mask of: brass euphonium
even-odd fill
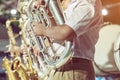
[[[17,22],[19,21],[14,18],[11,19],[8,19],[6,22],[6,27],[9,39],[9,49],[7,50],[10,50],[11,52],[10,53],[11,57],[14,58],[20,55],[19,54],[19,53],[15,51],[16,52],[12,51],[11,50],[11,46],[12,47],[17,45],[16,38],[17,37],[19,36],[17,34],[16,36],[13,32],[13,30],[11,24],[13,22]]]
[[[2,61],[2,67],[4,68],[6,73],[7,73],[7,80],[19,80],[19,78],[17,74],[15,73],[17,72],[13,72],[11,68],[11,63],[13,62],[9,61],[5,56]]]
[[[10,51],[11,60],[10,58],[10,60],[5,57],[4,57],[2,62],[2,66],[5,70],[8,77],[8,80],[28,80],[29,78],[27,72],[27,70],[21,61],[20,53],[19,50],[16,50],[12,52]],[[17,43],[15,39],[16,38],[13,32],[12,27],[13,26],[10,26],[11,23],[15,21],[19,21],[15,19],[10,19],[12,20],[7,20],[6,23],[6,28],[8,33],[10,44],[10,45],[14,46],[13,47],[17,45]]]
[[[12,59],[10,60],[6,57],[3,58],[2,63],[2,68],[6,70],[5,71],[7,75],[8,80],[19,80],[18,74],[16,74],[17,72],[12,70],[11,67],[12,69],[12,60],[19,55],[18,52],[11,52],[10,55]],[[10,21],[9,18],[6,22],[6,28],[8,33],[9,39],[9,44],[10,42],[9,48],[11,46],[15,46],[17,44],[15,39],[15,35],[13,33],[11,26],[10,27],[11,22],[17,21],[15,19],[11,19]]]
[[[30,45],[32,48],[35,44],[36,45],[39,47],[40,53],[36,54],[37,53],[32,53],[30,54],[33,60],[32,61],[33,67],[37,72],[39,77],[42,78],[46,77],[49,73],[50,71],[63,65],[70,59],[72,55],[71,52],[71,43],[69,41],[65,41],[58,43],[59,42],[54,42],[54,40],[49,38],[45,36],[37,36],[34,34],[33,27],[31,23],[35,22],[39,22],[45,26],[43,27],[52,27],[54,24],[51,22],[56,22],[54,23],[58,25],[61,24],[65,23],[64,22],[64,20],[61,10],[60,6],[61,7],[58,2],[58,0],[44,0],[45,4],[40,6],[40,8],[38,9],[35,8],[34,5],[36,2],[37,1],[31,0],[28,5],[26,13],[27,13],[28,19],[25,24],[25,28],[26,32],[27,35],[30,40],[29,43],[30,41]],[[28,32],[27,29],[29,28],[31,32]],[[52,21],[51,20],[52,18]]]

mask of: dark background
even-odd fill
[[[106,6],[109,12],[110,13],[106,16],[104,16],[104,21],[107,22],[112,22],[114,24],[120,24],[120,0],[102,0],[103,8],[106,8]]]

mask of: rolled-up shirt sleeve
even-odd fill
[[[93,18],[95,13],[94,6],[91,2],[90,4],[87,0],[78,0],[75,2],[73,2],[69,4],[67,9],[64,11],[65,19],[65,24],[71,27],[75,32],[77,36],[80,36],[81,35],[89,29],[90,29],[89,24],[91,20],[91,18]]]

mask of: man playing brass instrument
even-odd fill
[[[65,22],[65,23],[61,25],[57,25],[54,27],[49,27],[47,28],[43,27],[43,25],[39,23],[38,22],[33,24],[34,25],[33,28],[36,35],[43,35],[56,40],[68,40],[72,42],[72,49],[73,55],[71,60],[60,68],[56,69],[56,71],[50,76],[51,80],[95,80],[95,75],[93,65],[92,63],[94,59],[95,47],[95,45],[98,39],[98,33],[100,29],[102,22],[103,22],[101,12],[101,0],[63,0],[62,3],[64,11],[63,9],[63,11]],[[38,0],[38,4],[41,5],[41,0]]]

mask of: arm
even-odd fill
[[[73,38],[77,36],[76,35],[72,28],[65,24],[61,25],[53,26],[55,27],[50,27],[46,28],[44,27],[39,23],[34,23],[34,31],[36,35],[41,35],[46,36],[50,38],[52,38],[59,41],[63,40],[67,40],[72,41]]]

